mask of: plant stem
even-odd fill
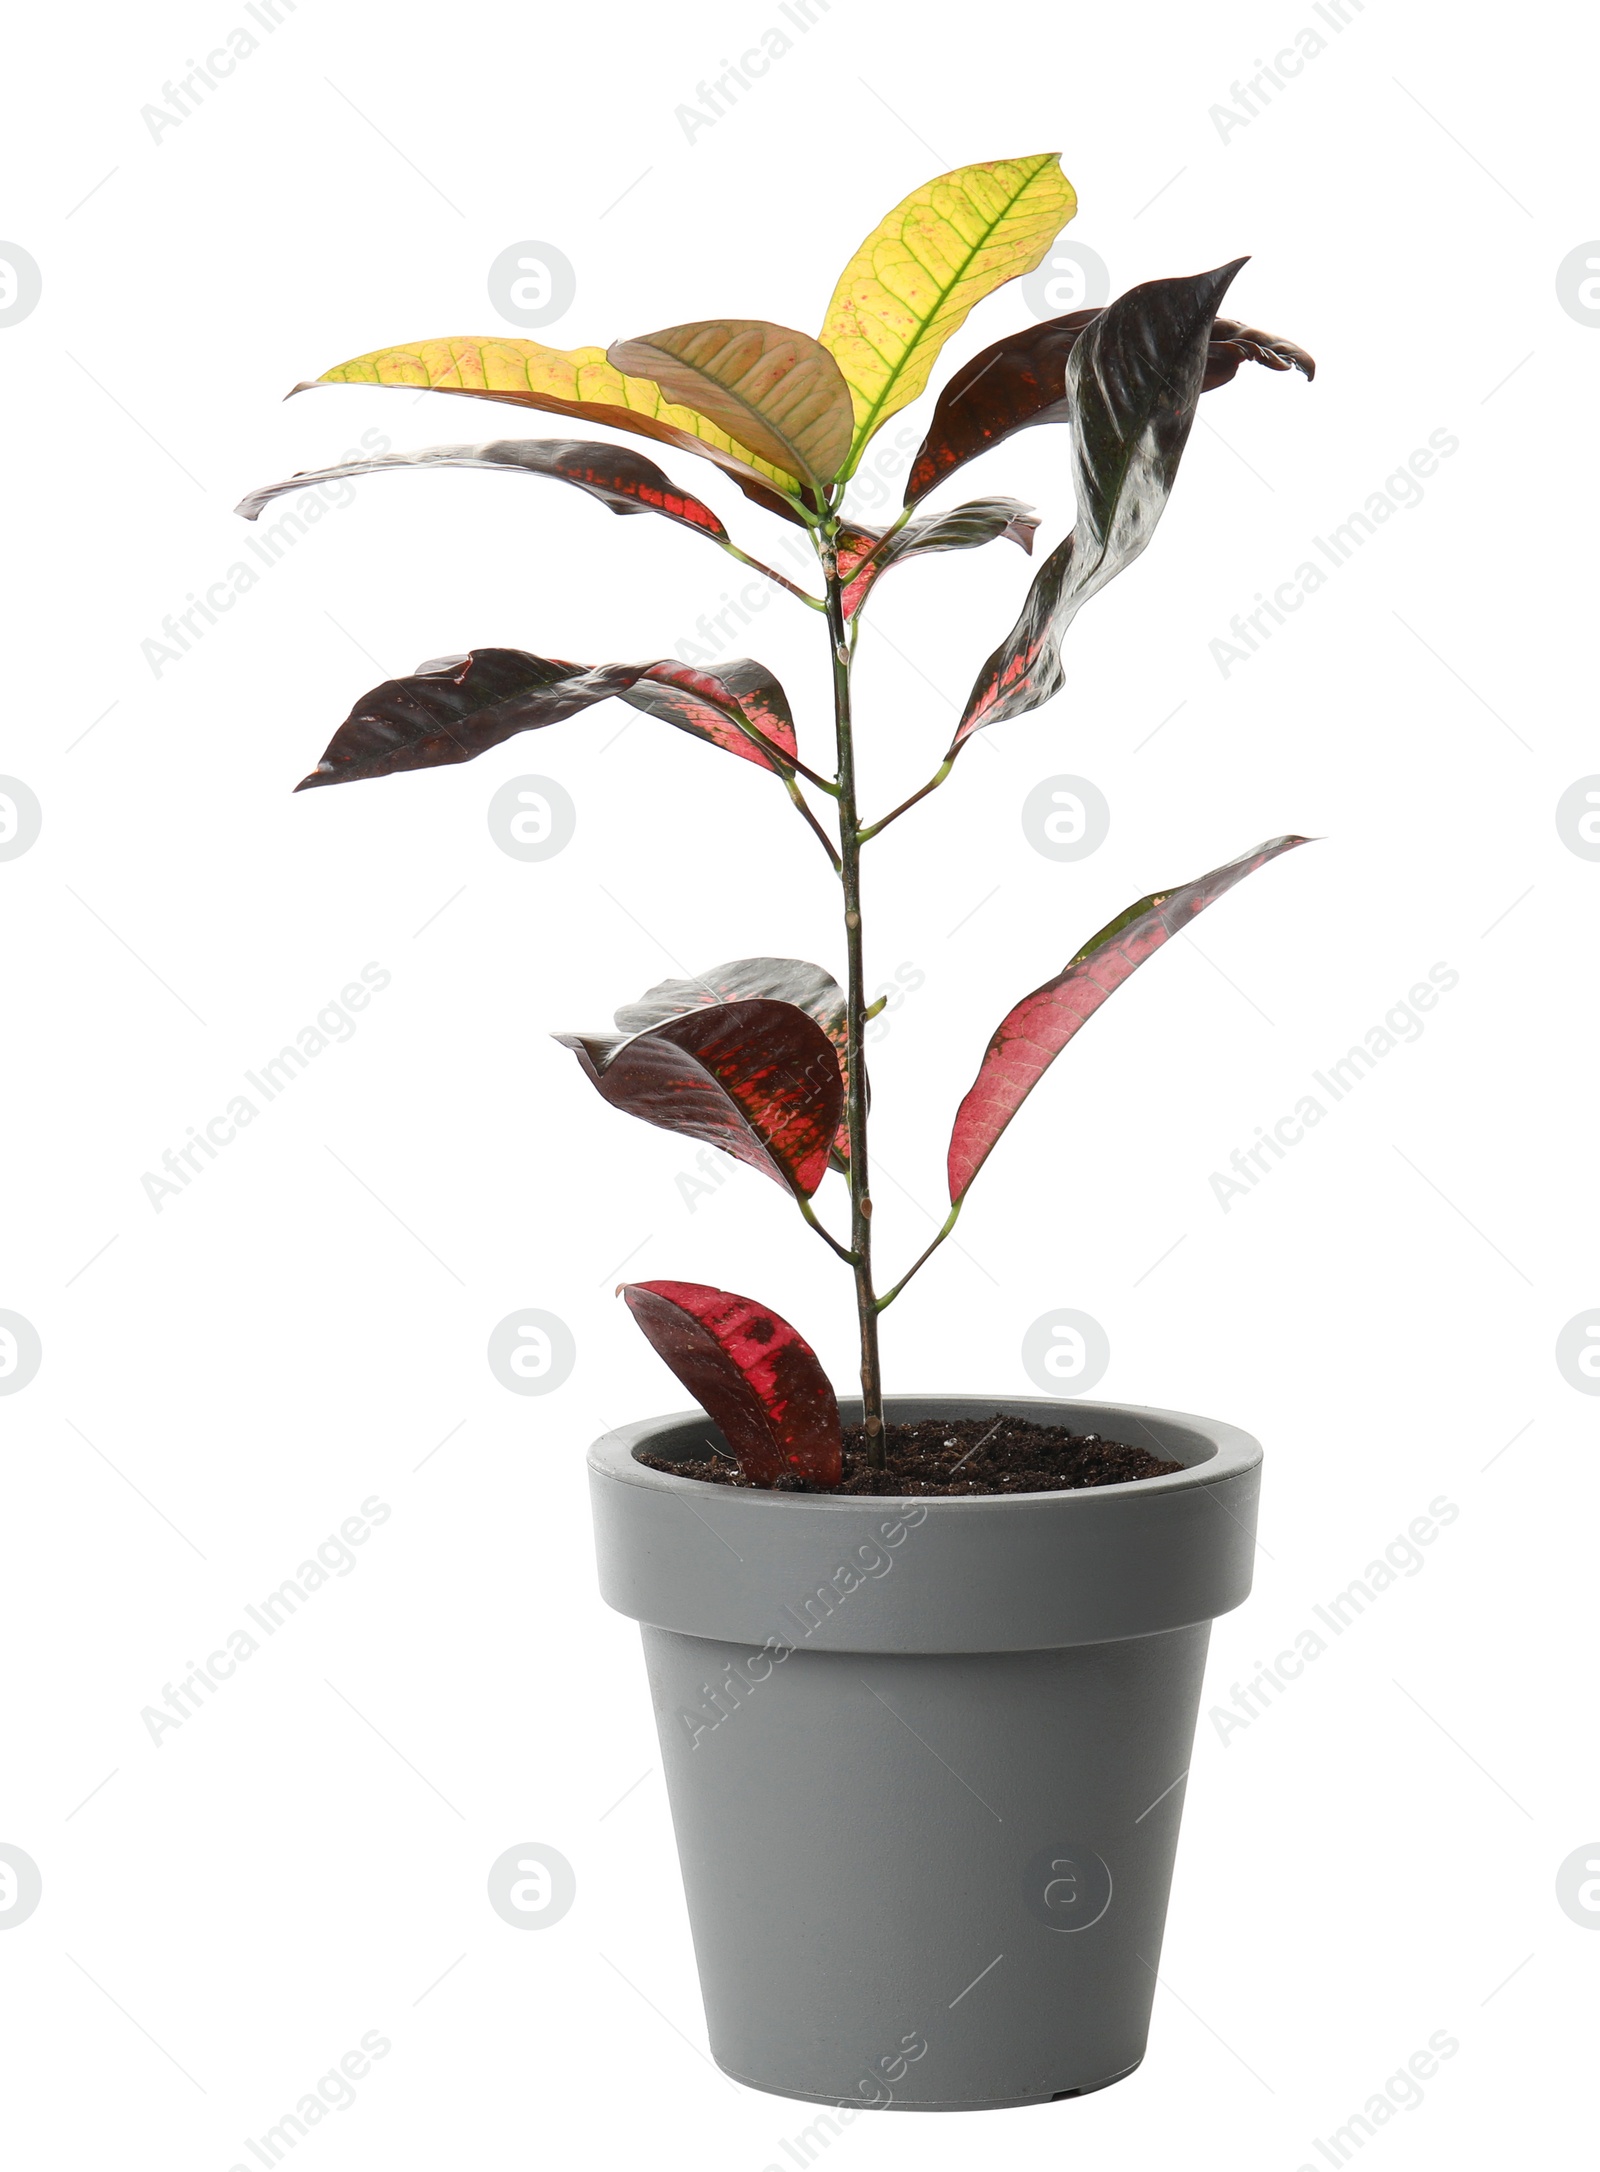
[[[877,1307],[872,1278],[865,1046],[866,1008],[860,882],[860,848],[851,706],[851,646],[847,639],[836,553],[837,517],[830,517],[822,542],[834,699],[840,817],[841,883],[844,897],[847,963],[847,1127],[850,1159],[851,1237],[861,1344],[861,1376],[868,1464],[875,1469],[885,1466]]]

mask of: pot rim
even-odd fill
[[[1249,1435],[1213,1420],[1126,1405],[1029,1397],[945,1396],[888,1398],[892,1417],[1049,1416],[1141,1436],[1185,1463],[1171,1476],[1078,1489],[960,1496],[822,1494],[712,1485],[651,1469],[635,1460],[640,1445],[690,1447],[713,1431],[704,1413],[682,1413],[613,1430],[595,1443],[587,1460],[602,1597],[617,1611],[658,1628],[726,1643],[784,1641],[812,1652],[952,1653],[1040,1649],[1144,1635],[1209,1620],[1241,1603],[1251,1586],[1261,1447]]]
[[[1150,1499],[1243,1476],[1262,1462],[1262,1448],[1252,1435],[1222,1421],[1158,1407],[1083,1399],[927,1392],[885,1396],[885,1413],[902,1421],[914,1416],[1029,1415],[1033,1412],[1080,1413],[1094,1422],[1127,1423],[1147,1435],[1148,1444],[1185,1464],[1180,1472],[1100,1486],[1021,1492],[960,1495],[869,1495],[718,1485],[657,1470],[637,1460],[639,1451],[668,1429],[716,1434],[715,1424],[703,1410],[693,1409],[630,1422],[599,1437],[587,1452],[588,1469],[609,1480],[647,1490],[749,1505],[756,1514],[771,1506],[818,1513],[859,1512],[873,1503],[913,1499],[930,1513],[945,1516],[978,1509],[1038,1512],[1041,1504],[1078,1504]],[[840,1400],[840,1415],[846,1425],[860,1422],[860,1398]]]

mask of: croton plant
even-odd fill
[[[824,851],[842,896],[844,979],[797,959],[746,957],[656,987],[616,1013],[614,1035],[559,1034],[600,1096],[619,1110],[721,1149],[782,1187],[854,1278],[867,1462],[884,1463],[878,1319],[953,1229],[971,1185],[1028,1094],[1091,1015],[1155,951],[1246,876],[1304,840],[1280,836],[1193,880],[1132,903],[1001,1019],[955,1116],[948,1153],[949,1214],[923,1254],[881,1291],[874,1262],[865,1030],[877,1007],[865,995],[862,865],[865,848],[947,778],[974,733],[1042,706],[1062,687],[1061,641],[1080,607],[1144,550],[1165,507],[1202,393],[1227,384],[1245,361],[1313,376],[1313,359],[1294,344],[1216,314],[1244,258],[1198,274],[1147,281],[1112,302],[1013,330],[959,367],[937,398],[893,523],[869,527],[846,512],[847,487],[876,431],[925,391],[942,348],[986,295],[1040,265],[1077,203],[1055,153],[973,164],[925,183],[873,228],[842,272],[817,335],[746,317],[690,322],[600,346],[558,350],[524,338],[446,338],[375,350],[330,369],[314,382],[428,389],[550,413],[709,460],[761,511],[802,529],[816,551],[818,594],[750,556],[714,511],[635,448],[593,438],[498,439],[353,460],[254,492],[238,509],[251,520],[279,493],[389,469],[455,467],[509,471],[573,484],[621,515],[652,512],[730,553],[817,615],[832,667],[833,757],[806,763],[783,686],[755,659],[700,670],[673,658],[591,665],[500,646],[431,661],[361,697],[299,790],[456,763],[615,698],[773,775]],[[867,818],[858,804],[851,669],[865,605],[889,570],[921,556],[1009,539],[1031,554],[1037,516],[1006,496],[926,509],[928,496],[992,446],[1035,424],[1061,424],[1070,449],[1076,525],[1037,570],[1016,623],[978,671],[950,745],[925,783],[889,811]],[[650,1343],[714,1419],[750,1482],[829,1488],[841,1475],[841,1421],[834,1392],[811,1347],[794,1327],[756,1299],[691,1282],[625,1284],[621,1294]],[[831,1170],[848,1190],[848,1228],[836,1235],[813,1204]]]

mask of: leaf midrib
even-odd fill
[[[972,261],[1000,225],[1053,162],[1055,154],[1047,154],[1028,176],[1018,191],[985,228],[982,237],[969,249],[960,269],[940,291],[937,302],[921,320],[899,363],[893,367],[881,393],[859,425],[852,441],[851,454],[852,464],[859,449],[877,425],[877,418],[939,311],[970,268]]]

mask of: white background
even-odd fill
[[[893,1266],[931,1231],[950,1115],[995,1021],[1119,907],[1289,828],[1326,840],[1259,874],[1148,967],[1051,1075],[988,1168],[953,1244],[885,1323],[890,1387],[1026,1391],[1020,1337],[1049,1308],[1088,1310],[1111,1338],[1105,1395],[1214,1413],[1257,1432],[1268,1454],[1256,1595],[1215,1631],[1148,2062],[1132,2082],[1077,2104],[963,2122],[859,2120],[824,2151],[862,2166],[952,2165],[996,2145],[1015,2163],[1298,2167],[1437,2030],[1460,2050],[1363,2153],[1397,2167],[1548,2155],[1576,2120],[1597,1940],[1556,1905],[1557,1866],[1597,1835],[1590,1637],[1596,1407],[1557,1372],[1557,1332],[1600,1299],[1591,1162],[1596,866],[1562,845],[1554,805],[1596,759],[1590,542],[1597,331],[1558,305],[1556,266],[1597,231],[1588,50],[1578,14],[1525,9],[1488,38],[1456,15],[1373,0],[1337,36],[1308,1],[1219,11],[834,7],[803,37],[771,6],[407,11],[305,0],[270,38],[235,4],[27,15],[9,31],[5,234],[43,267],[40,306],[3,331],[9,692],[0,767],[39,796],[43,835],[1,870],[8,1142],[0,1301],[38,1329],[43,1367],[3,1411],[5,1754],[0,1836],[41,1866],[42,1905],[0,1941],[6,2117],[19,2165],[228,2169],[369,2030],[393,2047],[294,2155],[320,2167],[596,2161],[761,2169],[813,2116],[710,2068],[636,1632],[595,1597],[582,1454],[599,1429],[683,1400],[610,1294],[623,1269],[754,1290],[802,1326],[842,1384],[853,1371],[847,1279],[772,1188],[741,1170],[689,1211],[682,1144],[607,1111],[548,1034],[596,1026],[661,975],[763,950],[841,962],[830,877],[772,780],[614,706],[457,769],[291,797],[357,694],[425,657],[496,643],[591,661],[669,654],[743,574],[692,536],[530,480],[458,474],[371,480],[158,676],[140,646],[247,552],[238,496],[383,431],[397,447],[542,429],[507,409],[341,387],[280,404],[292,383],[385,342],[496,330],[486,268],[525,237],[571,258],[578,298],[545,340],[578,345],[718,312],[816,324],[848,252],[899,196],[950,165],[1059,146],[1114,288],[1252,253],[1227,307],[1316,353],[1315,385],[1253,369],[1208,398],[1156,544],[1073,630],[1066,692],[988,739],[869,859],[870,971],[925,974],[874,1051],[880,1249]],[[1010,544],[899,571],[878,596],[859,664],[869,808],[919,784],[1029,577]],[[140,1714],[371,1495],[393,1512],[303,1612],[158,1748]],[[1306,1140],[1225,1213],[1209,1180],[1440,960],[1460,984]],[[372,960],[391,984],[291,1088],[157,1214],[140,1181]],[[1460,1515],[1273,1709],[1225,1739],[1207,1715],[1441,1495]],[[1460,449],[1258,653],[1223,676],[1208,646],[1441,429]],[[575,841],[546,864],[506,857],[484,822],[494,788],[527,772],[558,779],[579,809]],[[493,1324],[529,1305],[570,1323],[577,1366],[546,1400],[509,1395],[484,1361]],[[1075,866],[1028,848],[1020,802],[1057,772],[1093,779],[1113,809],[1109,841]],[[489,1910],[487,1866],[523,1840],[561,1850],[578,1878],[566,1919],[529,1934]],[[1030,432],[940,497],[1008,489],[1041,505],[1046,549],[1071,519],[1064,433]],[[816,622],[778,597],[746,643],[786,681],[817,759],[826,679]],[[794,48],[692,143],[673,109],[772,24]],[[260,48],[159,143],[139,109],[241,23]],[[1226,141],[1209,109],[1309,25],[1328,47]],[[666,457],[759,555],[778,527],[698,462]],[[952,364],[1026,316],[1006,289],[951,341]]]

